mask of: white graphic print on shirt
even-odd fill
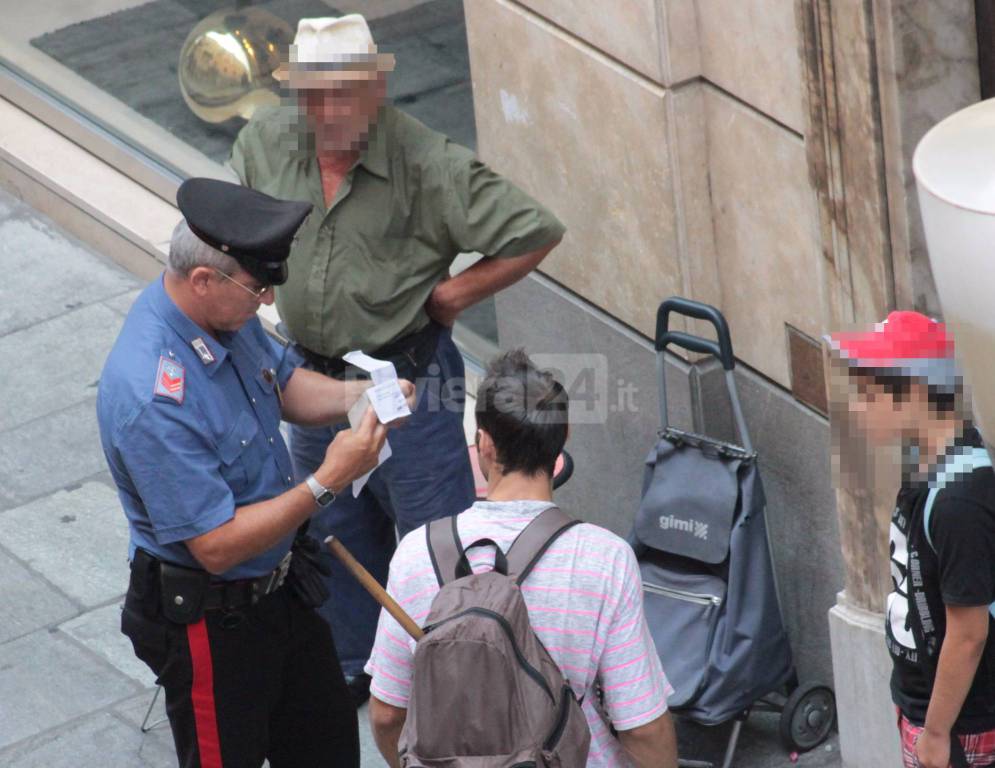
[[[887,598],[887,616],[888,638],[891,652],[895,655],[904,657],[910,661],[915,661],[917,655],[914,637],[909,624],[908,607],[909,573],[907,533],[900,528],[896,521],[908,524],[907,519],[896,510],[895,520],[891,521],[889,543],[893,589]]]

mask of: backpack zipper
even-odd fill
[[[722,602],[722,598],[717,596],[695,593],[674,589],[653,584],[644,581],[642,585],[645,591],[677,599],[702,605],[710,605],[719,606]]]
[[[573,696],[572,688],[565,685],[561,693],[561,703],[559,709],[557,720],[552,731],[546,740],[543,745],[543,750],[550,751],[555,748],[561,737],[565,729],[569,714],[569,697]]]
[[[542,674],[530,663],[516,643],[512,627],[505,617],[498,613],[485,608],[473,607],[456,614],[423,629],[427,634],[444,624],[469,614],[477,614],[486,616],[498,622],[507,636],[514,651],[519,664],[534,681],[541,686],[555,705],[555,698]]]

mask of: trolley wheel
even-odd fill
[[[806,751],[816,747],[826,739],[834,723],[836,714],[835,695],[829,687],[812,682],[801,685],[793,690],[784,705],[779,724],[779,730],[782,741],[789,750]]]

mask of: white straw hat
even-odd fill
[[[358,13],[344,16],[300,19],[296,36],[290,48],[289,62],[278,67],[273,74],[276,79],[294,88],[327,88],[342,80],[368,80],[382,72],[394,70],[395,60],[393,54],[379,53],[365,18]]]

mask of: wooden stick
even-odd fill
[[[339,559],[342,563],[379,604],[383,606],[411,637],[417,641],[424,636],[424,632],[404,610],[386,591],[372,575],[358,562],[339,540],[332,536],[328,536],[325,540],[326,545],[335,557]]]

